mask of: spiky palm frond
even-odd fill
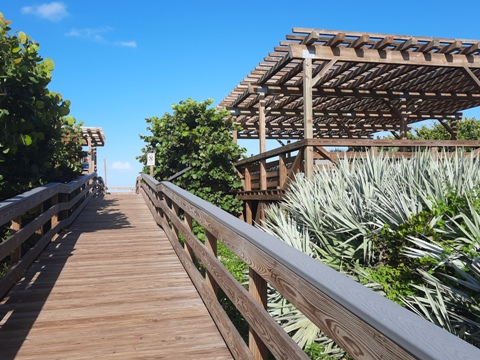
[[[449,201],[448,194],[452,192],[458,196],[471,197],[478,196],[480,185],[480,168],[473,158],[458,155],[438,157],[423,151],[410,159],[391,159],[369,154],[354,161],[342,160],[332,169],[315,172],[312,181],[299,174],[286,193],[283,202],[268,209],[263,228],[291,245],[343,273],[365,283],[376,291],[381,291],[381,287],[366,276],[379,260],[375,245],[385,228],[393,231],[408,223],[410,219],[424,210],[431,211],[433,215],[428,224],[440,237],[449,240],[450,250],[446,253],[441,245],[434,243],[429,239],[413,239],[412,246],[404,251],[403,255],[416,258],[427,256],[437,260],[437,267],[450,266],[451,272],[433,275],[420,271],[425,281],[425,285],[415,285],[419,296],[406,298],[404,303],[414,311],[445,328],[475,342],[480,333],[476,328],[477,317],[470,318],[464,309],[479,315],[478,304],[471,299],[468,291],[474,291],[480,272],[479,261],[467,261],[456,253],[467,248],[472,252],[479,250],[478,243],[480,236],[480,216],[473,207],[465,214],[452,217],[432,212],[438,205]],[[297,342],[307,345],[314,337],[314,325],[310,326],[303,315],[283,298],[272,293],[270,297],[270,311],[285,328],[294,333]],[[316,341],[340,351],[325,335],[318,331]]]

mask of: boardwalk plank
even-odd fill
[[[194,287],[179,261],[164,232],[157,227],[141,196],[129,194],[114,194],[91,202],[70,228],[50,245],[0,304],[0,359],[102,359],[232,359],[231,355]]]

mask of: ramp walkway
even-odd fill
[[[231,359],[232,357],[199,295],[183,267],[163,230],[157,226],[142,196],[131,194],[116,194],[92,199],[69,229],[56,238],[29,269],[24,277],[0,303],[0,359],[206,359]]]

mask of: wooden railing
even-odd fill
[[[266,311],[267,282],[279,292],[351,355],[357,359],[480,359],[480,350],[396,304],[271,236],[168,182],[158,182],[147,175],[141,175],[138,187],[158,224],[163,228],[231,351],[236,359],[266,359],[269,351],[278,359],[309,359]],[[249,292],[244,288],[225,268],[216,256],[217,241],[220,241],[249,266]],[[216,298],[217,285],[221,288],[250,325],[249,345],[247,346]],[[205,244],[196,238],[192,230],[193,221],[204,228],[207,234]],[[195,262],[202,263],[206,271],[205,276],[195,267]]]
[[[480,148],[480,141],[446,140],[433,141],[429,140],[393,140],[345,139],[309,139],[296,142],[240,161],[234,164],[238,171],[242,175],[243,188],[238,197],[243,200],[259,200],[258,194],[261,193],[261,198],[265,200],[278,200],[282,198],[283,191],[288,188],[289,180],[294,179],[296,172],[305,172],[305,166],[314,166],[314,164],[305,164],[304,160],[306,151],[312,151],[314,161],[321,159],[333,163],[343,158],[359,158],[361,152],[330,152],[325,147],[343,148],[348,147],[359,147],[373,149],[377,147],[407,147],[412,148],[429,147],[435,149],[440,148],[457,147]],[[406,157],[411,157],[412,152],[391,152],[387,156]]]
[[[104,187],[103,180],[95,173],[91,173],[67,184],[57,183],[51,183],[24,193],[4,201],[0,202],[0,227],[2,238],[0,238],[0,266],[8,269],[0,280],[0,299],[4,296],[48,244],[62,229],[69,226],[93,196],[104,193]],[[22,246],[27,242],[35,242],[30,249],[22,251]]]

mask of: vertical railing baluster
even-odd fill
[[[250,191],[251,189],[251,176],[250,169],[246,166],[244,169],[244,191]]]
[[[59,212],[57,212],[52,216],[51,221],[51,228],[54,228],[57,223],[58,223],[59,219]],[[51,198],[51,208],[59,203],[59,195],[57,194]]]
[[[280,154],[279,159],[279,182],[278,187],[279,189],[283,189],[284,188],[287,177],[286,157],[285,154]]]
[[[265,309],[267,309],[267,283],[260,275],[250,268],[249,271],[249,290],[251,294],[258,303]],[[268,349],[250,325],[249,330],[249,347],[253,355],[255,360],[266,360],[268,357]]]
[[[185,213],[184,216],[184,221],[188,229],[192,232],[193,228],[193,220],[191,216],[189,214]],[[184,248],[187,255],[190,259],[191,260],[193,261],[194,257],[194,255],[193,251],[188,243],[185,240]]]
[[[36,217],[38,217],[42,214],[44,210],[44,206],[43,203],[42,203],[37,206]],[[41,237],[44,233],[44,229],[42,224],[39,229],[35,233]]]
[[[170,199],[170,206],[175,213],[178,218],[179,215],[179,206],[175,203],[173,203]],[[172,228],[177,238],[178,238],[179,234],[179,232],[177,228],[172,224]]]
[[[208,250],[214,254],[215,258],[217,255],[217,238],[210,233],[211,232],[206,231],[206,240],[205,244]],[[207,267],[206,274],[206,281],[208,286],[212,291],[216,295],[218,290],[218,285],[210,271],[209,271]]]
[[[10,265],[12,266],[16,264],[21,260],[22,254],[21,250],[22,246],[20,244],[18,247],[13,250],[10,254]],[[19,231],[21,228],[21,217],[19,216],[11,221],[10,230],[10,231],[12,235]]]

